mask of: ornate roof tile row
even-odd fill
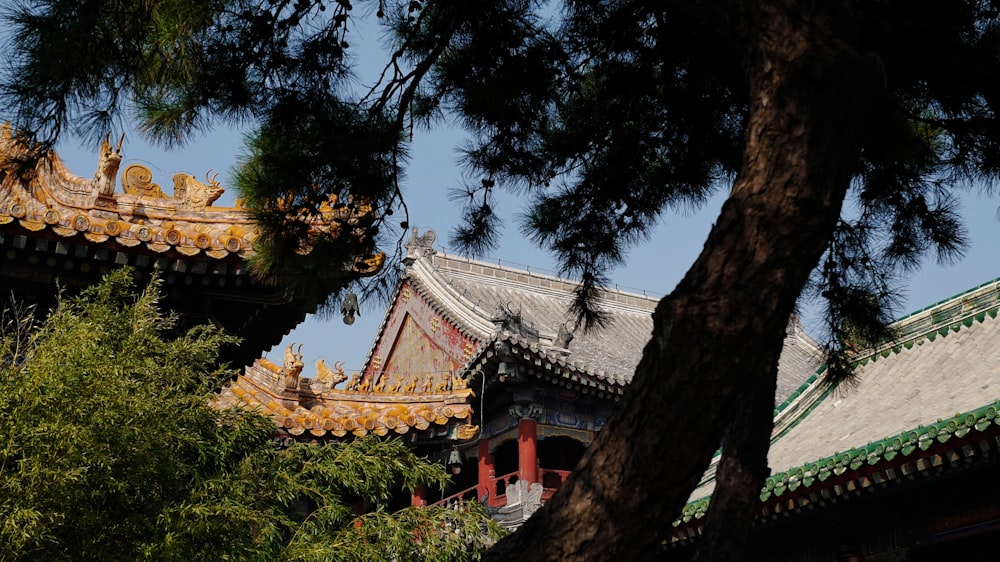
[[[177,174],[174,179],[176,196],[168,197],[153,183],[149,169],[139,165],[128,166],[122,174],[123,193],[115,193],[118,166],[121,160],[120,146],[116,149],[104,140],[95,178],[87,179],[72,174],[54,151],[36,157],[7,125],[0,132],[0,157],[3,161],[0,192],[0,224],[16,223],[31,232],[48,231],[61,238],[80,236],[95,244],[113,241],[127,248],[140,246],[157,254],[173,249],[186,257],[201,254],[218,260],[234,253],[244,258],[251,250],[256,230],[252,219],[245,209],[210,207],[223,191],[213,177],[204,184],[188,174]],[[32,158],[38,158],[33,168],[18,169]],[[141,186],[154,186],[157,192],[155,196],[143,191]]]
[[[173,176],[174,196],[169,196],[155,183],[149,168],[135,164],[126,166],[119,181],[118,170],[122,162],[121,143],[115,148],[107,138],[103,141],[94,178],[88,179],[72,174],[55,152],[33,149],[7,125],[0,127],[0,225],[15,224],[29,232],[48,233],[57,238],[81,237],[96,247],[107,243],[114,247],[135,248],[157,254],[174,251],[183,256],[203,255],[216,260],[229,257],[246,258],[251,254],[259,231],[252,216],[244,207],[212,207],[224,191],[215,178],[206,174],[204,183],[189,174],[181,173]],[[339,205],[333,197],[317,214],[301,217],[315,231],[341,236],[339,224],[352,225],[364,220],[373,210],[367,205]],[[354,264],[357,273],[372,274],[381,269],[384,254],[377,254]]]
[[[823,458],[773,474],[767,480],[760,494],[761,501],[767,503],[787,497],[815,491],[835,484],[849,488],[866,487],[872,483],[864,479],[869,475],[914,460],[926,457],[925,453],[937,445],[953,441],[975,441],[977,433],[997,433],[1000,428],[1000,399],[983,407],[926,425],[921,425],[893,436],[840,452],[836,452]],[[675,527],[703,518],[706,514],[711,497],[705,497],[688,504],[684,507],[680,518],[673,523]],[[855,487],[846,483],[852,481],[859,482]]]
[[[837,452],[822,459],[775,474],[768,478],[760,496],[762,501],[780,497],[786,493],[810,487],[815,483],[822,483],[832,476],[837,476],[867,466],[875,467],[894,460],[898,457],[903,458],[929,449],[936,443],[946,443],[954,437],[962,438],[971,433],[987,431],[992,426],[1000,426],[1000,419],[996,416],[1000,408],[1000,400],[974,410],[926,425],[920,425],[910,430],[873,442],[861,447],[853,447],[843,452]]]
[[[462,440],[474,438],[479,428],[471,424],[473,390],[465,387],[463,379],[458,378],[434,385],[424,384],[427,377],[411,376],[409,381],[397,388],[367,388],[356,373],[350,381],[338,365],[332,370],[321,361],[317,366],[317,376],[313,378],[300,377],[302,358],[286,350],[285,366],[278,367],[266,359],[259,359],[221,393],[217,403],[218,408],[243,407],[255,409],[272,418],[278,427],[295,436],[308,434],[317,437],[363,436],[370,433],[378,435],[405,434],[412,430],[423,431],[436,427],[447,428],[451,437]]]
[[[557,386],[575,387],[584,394],[592,393],[604,397],[619,397],[630,381],[610,378],[604,370],[596,373],[588,371],[586,367],[569,359],[558,350],[554,350],[525,339],[515,334],[503,333],[496,336],[492,346],[487,346],[474,364],[474,368],[486,370],[488,364],[501,361],[504,356],[511,358],[527,366],[525,376],[540,379]],[[504,349],[499,353],[498,348]]]

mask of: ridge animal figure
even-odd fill
[[[402,393],[407,394],[412,394],[416,389],[418,382],[418,375],[411,375],[408,379],[402,390]]]
[[[180,173],[173,176],[174,188],[174,198],[179,200],[193,208],[203,208],[211,206],[222,194],[224,190],[217,180],[219,173],[209,179],[209,171],[205,177],[207,184],[202,183],[189,174]]]
[[[359,386],[361,377],[360,373],[355,372],[351,377],[350,381],[346,384],[345,390],[353,391],[357,391]]]
[[[303,344],[300,343],[297,351],[293,349],[294,344],[289,344],[284,351],[284,362],[282,371],[284,380],[284,386],[286,390],[297,390],[299,383],[299,377],[304,367],[301,351]]]
[[[336,362],[332,370],[321,358],[317,363],[317,380],[332,387],[349,379],[343,369],[343,361]]]
[[[116,186],[117,176],[118,170],[122,160],[122,155],[121,150],[125,136],[123,133],[116,147],[112,148],[110,141],[110,131],[101,144],[98,165],[94,178],[94,189],[98,195],[108,197],[113,194]]]
[[[435,391],[439,393],[447,392],[451,390],[452,384],[452,375],[449,373],[444,373],[441,382],[435,387]]]

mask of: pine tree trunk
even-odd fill
[[[738,403],[736,413],[723,439],[722,457],[716,471],[716,483],[702,533],[698,540],[693,560],[708,562],[734,562],[742,559],[743,549],[735,548],[746,541],[752,529],[754,518],[760,511],[760,490],[768,474],[767,457],[773,424],[774,400],[777,376],[761,376],[759,380]],[[777,374],[777,365],[772,365],[772,372]]]
[[[562,490],[517,532],[497,544],[484,559],[529,561],[616,561],[645,559],[667,536],[737,412],[760,411],[740,406],[768,387],[773,396],[775,369],[787,324],[798,295],[825,248],[837,220],[859,154],[857,134],[864,125],[875,66],[852,53],[842,32],[848,13],[840,3],[802,0],[745,1],[735,3],[734,33],[744,41],[744,59],[750,93],[748,133],[742,169],[700,255],[676,289],[656,306],[652,335],[629,388],[610,419]],[[760,482],[745,490],[762,473],[751,466],[748,474],[719,483],[737,498],[759,493]],[[740,544],[723,535],[712,555],[731,560],[739,559]],[[743,437],[745,459],[765,458],[767,439]],[[729,515],[751,518],[754,512]]]

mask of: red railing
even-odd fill
[[[542,503],[547,502],[562,486],[572,472],[567,470],[543,469],[539,469],[539,476],[543,486]]]
[[[477,485],[446,497],[433,504],[433,505],[445,507],[455,507],[459,502],[474,501],[480,500],[477,496],[478,486]]]
[[[506,491],[508,487],[518,481],[518,471],[490,479],[487,483],[485,494],[488,507],[501,507],[507,505]],[[556,491],[562,487],[571,472],[567,470],[539,469],[539,475],[543,488],[542,502],[548,501]],[[434,505],[449,507],[454,505],[461,501],[480,500],[479,493],[480,487],[477,485],[460,491],[434,503]]]

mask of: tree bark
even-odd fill
[[[745,551],[740,547],[750,535],[756,515],[760,513],[760,490],[769,473],[767,459],[773,423],[774,401],[777,378],[777,364],[770,367],[775,376],[762,376],[746,397],[739,402],[736,413],[723,439],[722,456],[716,471],[715,486],[701,536],[699,537],[693,560],[715,562],[740,561]]]
[[[750,93],[748,130],[741,171],[700,255],[676,289],[656,306],[652,336],[630,386],[616,410],[563,488],[517,532],[499,542],[483,560],[568,561],[636,560],[647,557],[668,535],[672,524],[705,470],[742,401],[754,397],[754,390],[771,384],[787,323],[803,286],[826,247],[857,164],[860,131],[873,86],[874,65],[852,52],[844,32],[850,17],[842,3],[802,0],[734,1],[734,33],[743,40],[743,57]],[[733,515],[750,518],[753,513]]]

